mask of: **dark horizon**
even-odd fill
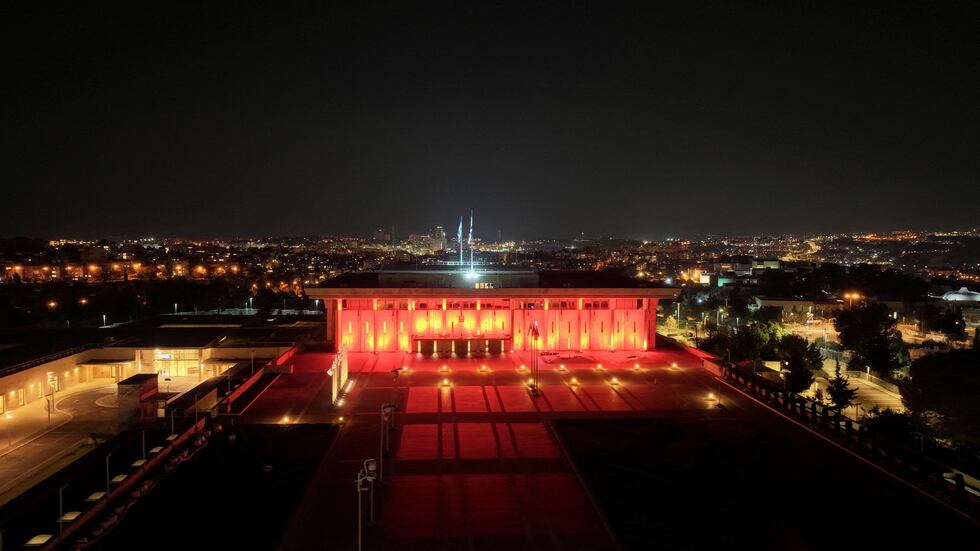
[[[33,235],[53,238],[164,235],[368,235],[375,226],[394,226],[399,236],[441,224],[453,236],[459,216],[475,207],[477,235],[486,239],[543,236],[607,235],[646,239],[708,235],[764,235],[975,227],[980,119],[978,5],[901,3],[770,6],[613,4],[563,4],[425,5],[299,4],[224,7],[181,5],[150,13],[131,6],[22,4],[4,9],[3,30],[11,67],[0,95],[4,133],[0,157],[6,192],[0,235]]]
[[[953,232],[965,233],[978,231],[978,227],[967,227],[936,227],[868,229],[859,228],[846,231],[800,232],[722,233],[675,235],[654,237],[623,235],[604,235],[596,234],[557,236],[502,236],[502,242],[515,241],[519,242],[544,241],[568,241],[581,238],[587,240],[620,240],[661,242],[671,240],[692,241],[723,238],[753,238],[815,235],[877,233],[884,234],[902,232],[932,233]],[[175,234],[105,235],[24,235],[18,234],[0,235],[0,239],[38,239],[48,241],[66,240],[71,241],[131,241],[143,239],[172,240],[218,240],[330,238],[372,238],[374,231],[358,232],[288,234],[248,234],[244,233],[183,235]],[[410,235],[425,235],[426,228],[400,230],[396,227],[395,240],[404,240]],[[474,238],[487,242],[496,242],[496,230],[483,232],[476,228]],[[447,233],[447,239],[452,242],[455,238],[455,230]]]

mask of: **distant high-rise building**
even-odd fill
[[[384,243],[390,243],[392,240],[392,231],[384,227],[378,227],[374,232],[373,236],[373,240],[377,242]]]
[[[430,250],[433,252],[441,251],[446,249],[448,244],[446,233],[442,226],[436,226],[431,229],[429,234],[430,240]]]

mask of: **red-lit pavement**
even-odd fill
[[[329,383],[323,374],[332,357],[325,354],[297,355],[295,374],[278,380],[245,415],[244,422],[329,423],[344,415],[346,424],[337,442],[318,469],[283,541],[284,549],[332,548],[343,549],[354,547],[356,502],[353,477],[364,459],[378,457],[381,403],[395,401],[399,405],[390,458],[384,465],[384,483],[376,485],[375,506],[378,523],[365,529],[365,549],[481,549],[514,548],[553,549],[615,549],[615,543],[550,431],[548,421],[553,418],[648,416],[655,410],[675,417],[718,418],[737,414],[737,407],[715,408],[717,397],[726,402],[728,395],[699,365],[699,359],[672,349],[635,355],[602,353],[583,358],[553,358],[540,362],[541,395],[533,398],[527,390],[529,355],[507,354],[499,357],[438,359],[399,353],[350,355],[352,385],[342,408],[329,407]],[[407,367],[395,381],[390,370]]]

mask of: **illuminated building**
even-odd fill
[[[441,270],[401,270],[349,273],[324,282],[323,287],[306,289],[308,296],[324,300],[327,319],[327,337],[337,348],[344,347],[353,352],[376,352],[453,353],[457,354],[532,350],[531,335],[536,325],[538,334],[536,349],[542,351],[612,350],[617,351],[649,350],[655,347],[656,311],[659,300],[676,298],[679,289],[651,287],[645,281],[602,272],[541,272],[506,270],[457,271]]]

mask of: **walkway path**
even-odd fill
[[[47,423],[47,413],[42,400],[14,410],[12,424],[20,429],[21,439],[14,439],[14,447],[0,458],[0,504],[5,503],[50,473],[83,450],[84,443],[92,433],[116,433],[117,411],[105,397],[116,395],[116,384],[86,383],[73,388],[71,393],[56,396],[56,409],[49,429]]]

